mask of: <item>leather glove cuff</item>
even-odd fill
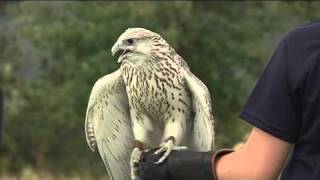
[[[232,152],[234,152],[234,150],[232,149],[220,149],[216,151],[215,151],[212,157],[212,165],[213,169],[212,170],[213,176],[213,180],[218,180],[218,178],[216,170],[216,164],[220,157],[222,157],[224,155],[228,154]]]
[[[212,167],[215,167],[215,163],[218,158],[233,151],[229,149],[222,149],[215,152],[203,152],[181,151],[172,151],[168,160],[168,168],[170,175],[173,179],[194,180],[217,180],[215,169],[213,171]]]

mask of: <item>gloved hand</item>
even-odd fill
[[[156,163],[162,156],[162,154],[159,154],[155,155],[154,152],[158,149],[153,149],[147,152],[143,152],[140,163],[138,165],[138,171],[137,173],[140,179],[141,180],[173,180],[168,170],[168,162],[166,159],[163,163],[157,164]]]
[[[232,152],[232,150],[224,149],[214,152],[196,152],[187,150],[179,151],[172,151],[168,157],[163,163],[159,164],[154,163],[163,155],[154,155],[155,149],[149,151],[142,154],[142,159],[138,166],[138,176],[143,180],[216,180],[217,178],[213,170],[212,166],[215,166],[215,160],[219,157],[225,154]]]

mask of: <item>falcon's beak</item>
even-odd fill
[[[118,43],[115,43],[112,48],[111,50],[112,54],[113,57],[120,49]]]
[[[126,46],[122,43],[120,42],[119,44],[118,40],[113,46],[111,50],[112,56],[114,56],[118,53],[117,52],[121,51],[125,51],[126,50]],[[118,59],[118,63],[121,63],[122,61],[121,57],[120,59],[121,54]]]

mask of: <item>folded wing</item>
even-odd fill
[[[85,129],[86,137],[89,147],[94,151],[97,146],[104,163],[110,176],[111,180],[130,180],[130,169],[129,164],[130,156],[133,146],[133,136],[129,110],[128,99],[123,79],[119,69],[113,73],[107,75],[99,79],[95,84],[91,92],[87,109],[85,123]]]
[[[193,120],[193,126],[191,136],[191,149],[198,151],[209,151],[213,149],[214,141],[214,127],[213,122],[214,122],[212,114],[212,108],[210,94],[207,88],[204,83],[200,80],[193,74],[190,71],[186,66],[182,71],[184,75],[184,79],[190,91],[192,99],[192,103],[194,115]]]

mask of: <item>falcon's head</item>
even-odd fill
[[[149,58],[155,51],[167,51],[170,47],[166,41],[158,34],[149,30],[142,28],[130,28],[120,35],[120,36],[116,42],[111,49],[112,55],[114,55],[118,52],[122,52],[118,59],[118,63],[120,63],[124,60],[130,60],[134,61],[136,59],[144,59]]]

